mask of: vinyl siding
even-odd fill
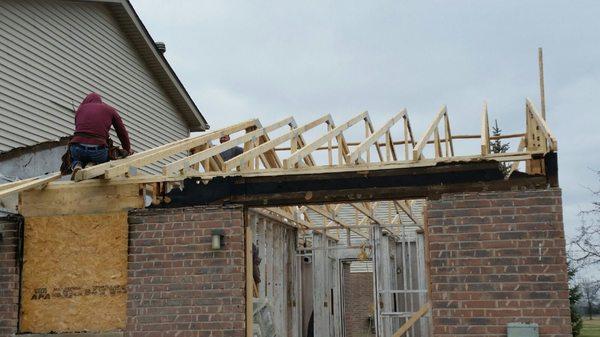
[[[0,38],[2,42],[0,59],[0,152],[53,140],[72,134],[74,114],[73,109],[91,91],[98,91],[105,101],[119,111],[128,129],[133,147],[136,152],[189,136],[189,129],[184,119],[126,36],[109,10],[103,4],[50,0],[45,1],[23,0],[0,0]],[[112,138],[118,142],[118,138],[113,134]]]

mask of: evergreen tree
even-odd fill
[[[578,284],[574,284],[570,282],[569,289],[569,296],[571,316],[571,321],[572,331],[573,337],[577,337],[580,335],[583,324],[583,321],[576,307],[576,303],[581,299],[582,295]],[[576,269],[571,267],[570,262],[568,265],[568,275],[569,281],[572,281],[576,273]]]
[[[490,148],[492,153],[504,153],[508,151],[511,145],[507,143],[502,143],[500,139],[496,139],[490,142]],[[497,121],[496,119],[492,129],[492,136],[500,136],[502,131],[498,125]],[[507,175],[510,169],[510,165],[505,163],[501,163],[501,169],[504,174]]]

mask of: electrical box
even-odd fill
[[[512,323],[507,323],[507,337],[539,337],[539,328],[538,324],[534,323],[521,323],[516,322]]]

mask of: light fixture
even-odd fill
[[[361,261],[365,261],[369,259],[369,257],[366,251],[366,243],[362,243],[360,247],[360,251],[357,257],[358,260]]]
[[[222,249],[224,236],[224,230],[222,229],[213,229],[211,233],[211,248],[214,250],[218,250]]]

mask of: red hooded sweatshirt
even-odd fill
[[[122,146],[125,151],[130,151],[130,142],[127,131],[120,116],[114,108],[107,104],[103,103],[99,94],[95,93],[90,93],[83,101],[76,112],[75,119],[75,133],[79,132],[99,136],[100,138],[87,137],[80,135],[76,135],[72,138],[71,143],[78,143],[100,145],[107,145],[106,139],[108,138],[111,125],[114,127]]]

